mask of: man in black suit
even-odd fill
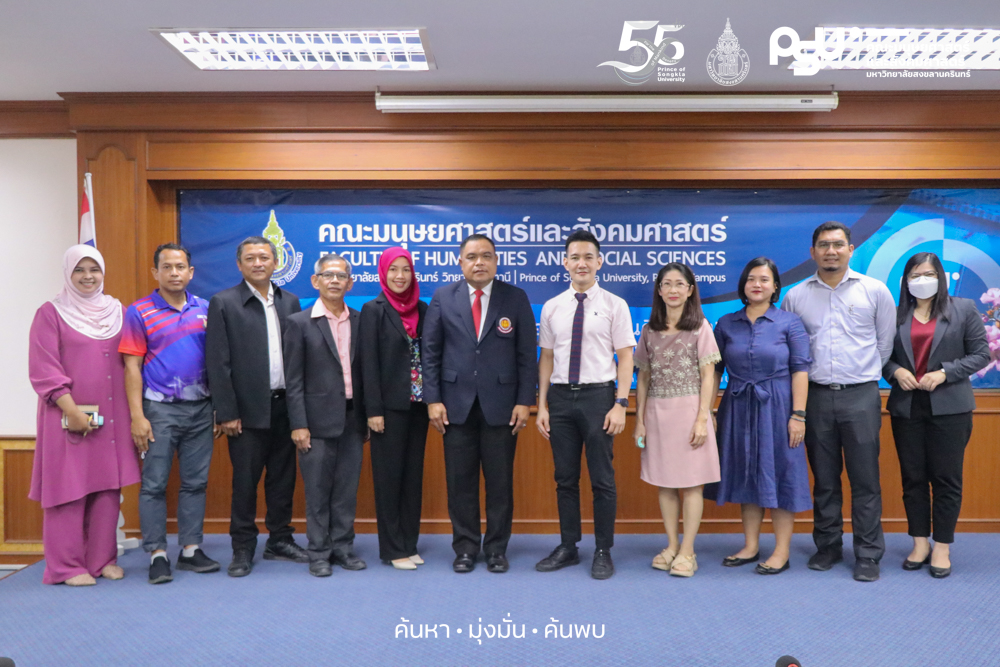
[[[288,409],[292,438],[298,451],[306,498],[309,572],[316,577],[331,576],[331,562],[349,570],[363,570],[367,564],[353,552],[355,514],[363,451],[363,435],[366,431],[362,394],[361,355],[357,354],[359,312],[345,306],[344,295],[353,285],[350,264],[337,254],[328,254],[317,261],[311,281],[320,294],[312,309],[289,316],[284,346]]]
[[[505,554],[511,532],[513,512],[513,467],[517,434],[525,426],[536,395],[536,323],[527,295],[519,288],[494,280],[498,261],[494,243],[485,235],[473,234],[462,242],[459,261],[466,280],[438,288],[429,306],[424,327],[423,383],[431,424],[443,435],[449,512],[453,524],[454,572],[471,572],[480,549],[479,473],[481,465],[486,487],[486,533],[482,545],[490,572],[506,572],[509,566]]]
[[[206,333],[206,358],[209,384],[217,421],[227,436],[233,471],[232,509],[230,530],[233,552],[228,574],[235,577],[247,576],[251,571],[258,533],[256,524],[257,486],[265,468],[266,525],[269,535],[263,555],[264,559],[309,562],[305,551],[293,542],[291,525],[293,497],[296,478],[295,449],[291,440],[285,396],[285,381],[281,344],[282,331],[289,315],[300,310],[298,298],[269,281],[276,267],[276,248],[264,237],[248,237],[237,247],[237,263],[244,279],[240,284],[216,294],[210,301]]]

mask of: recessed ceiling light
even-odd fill
[[[435,65],[424,47],[423,29],[375,30],[196,30],[153,29],[156,33],[198,68],[204,70],[312,70],[427,71]]]

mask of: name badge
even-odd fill
[[[506,317],[499,318],[497,327],[499,332],[503,334],[507,334],[513,331],[513,325],[511,319]]]

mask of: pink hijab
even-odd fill
[[[394,247],[383,252],[380,258],[378,268],[380,285],[387,300],[400,315],[406,331],[411,338],[416,338],[419,319],[418,307],[419,297],[419,287],[411,255],[405,248]],[[412,277],[411,285],[403,293],[398,294],[389,287],[387,280],[388,269],[394,260],[400,257],[405,257],[410,266]]]
[[[64,288],[52,301],[63,320],[75,330],[91,338],[105,340],[113,337],[120,331],[122,324],[122,307],[119,300],[103,293],[103,283],[97,291],[86,295],[80,292],[71,281],[73,271],[82,259],[90,258],[97,262],[103,274],[105,270],[105,262],[103,256],[96,248],[83,244],[70,247],[63,257]]]

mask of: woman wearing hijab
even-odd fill
[[[403,248],[392,248],[380,255],[379,276],[382,292],[362,307],[360,328],[366,412],[371,433],[371,453],[380,555],[381,560],[398,569],[411,570],[424,563],[417,552],[421,513],[424,452],[429,419],[426,406],[423,401],[421,357],[421,333],[427,305],[419,300],[419,290],[410,253]]]
[[[93,246],[75,245],[63,257],[64,288],[53,300],[42,305],[36,313],[29,335],[29,376],[38,395],[37,436],[29,498],[40,501],[43,509],[44,584],[93,585],[97,576],[120,580],[125,574],[116,563],[120,488],[140,482],[140,472],[130,433],[130,419],[124,384],[124,366],[118,350],[124,309],[118,300],[103,293],[105,263],[102,255]],[[81,406],[96,406],[100,420],[82,412]]]

